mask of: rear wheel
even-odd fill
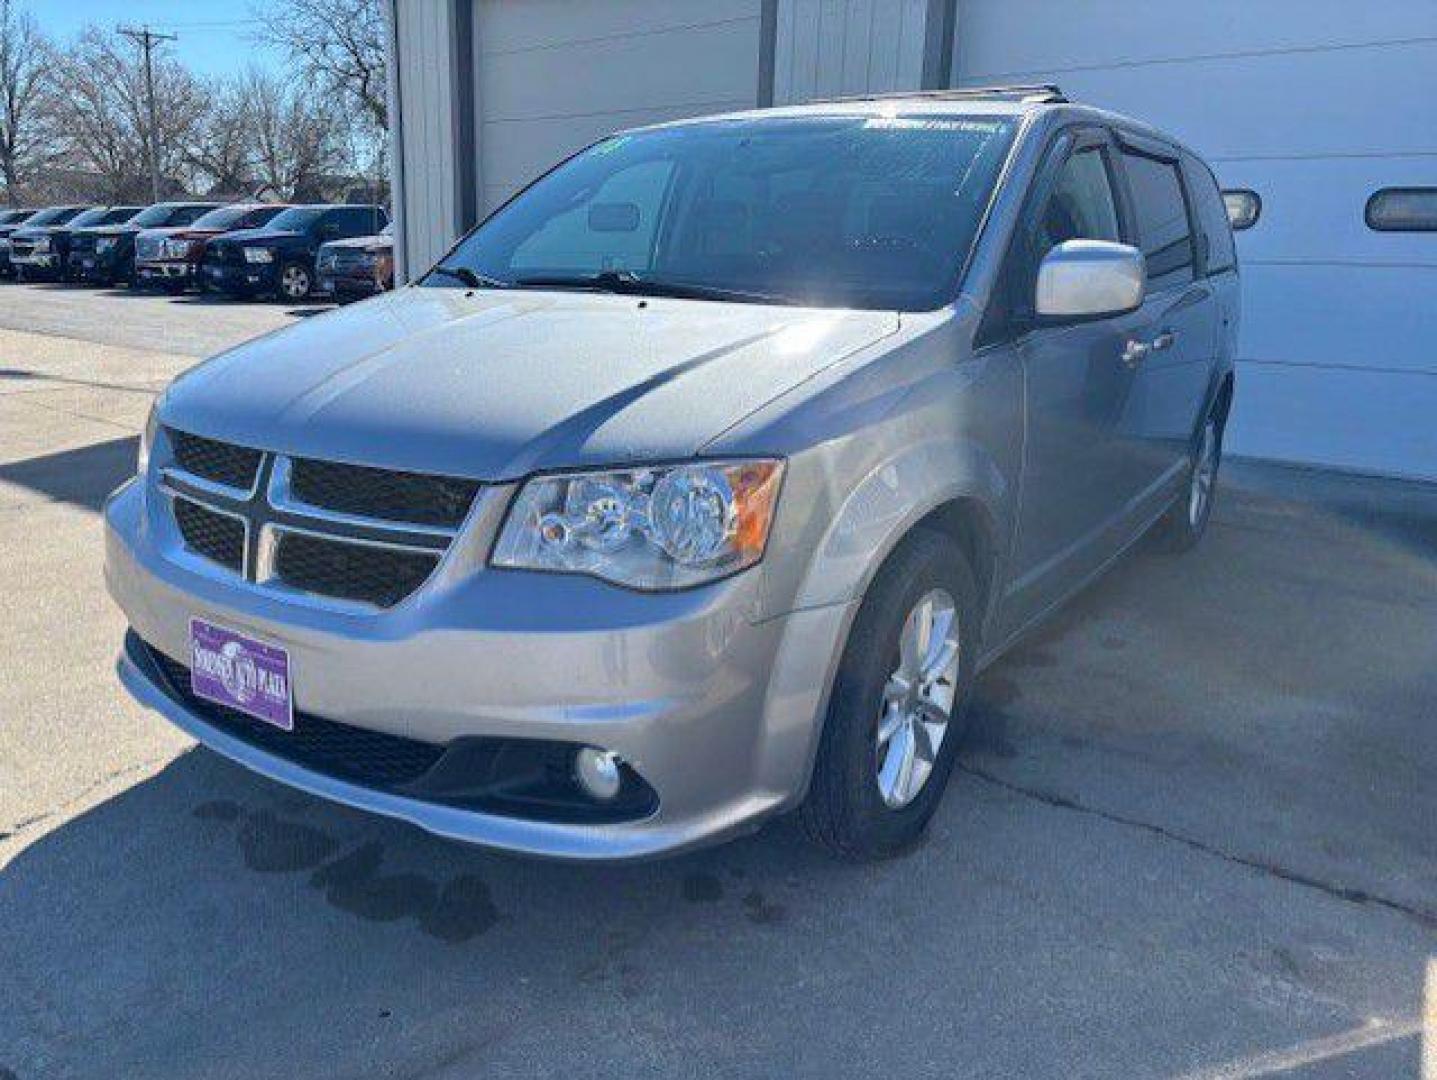
[[[838,854],[853,859],[879,858],[903,850],[919,837],[939,804],[959,747],[977,647],[978,594],[970,566],[952,541],[937,532],[919,530],[906,539],[880,572],[860,607],[836,677],[809,794],[798,815],[809,837]]]
[[[1222,423],[1214,411],[1205,420],[1195,447],[1187,486],[1162,519],[1159,528],[1160,541],[1167,550],[1177,553],[1189,550],[1196,545],[1206,531],[1214,503],[1222,449]]]

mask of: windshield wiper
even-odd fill
[[[487,288],[500,289],[512,287],[510,282],[478,273],[466,266],[454,266],[443,264],[436,264],[431,272],[440,273],[453,278],[470,288]]]
[[[642,295],[674,298],[756,303],[789,304],[795,302],[788,298],[774,294],[699,284],[648,279],[628,270],[607,270],[589,275],[536,275],[517,278],[512,285],[521,288],[565,288],[609,292],[626,295]]]

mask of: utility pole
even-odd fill
[[[146,146],[151,185],[152,202],[160,201],[160,183],[158,153],[158,131],[153,79],[152,52],[158,43],[177,40],[177,35],[158,33],[146,25],[139,28],[120,26],[118,33],[139,43],[142,49],[147,100],[148,126]]]

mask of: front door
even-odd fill
[[[1014,562],[1004,610],[1021,623],[1064,596],[1109,556],[1114,542],[1112,532],[1131,497],[1131,477],[1120,432],[1137,373],[1123,358],[1126,343],[1142,332],[1146,320],[1142,310],[1119,316],[1057,325],[1036,322],[1030,315],[1037,265],[1053,246],[1069,239],[1124,240],[1113,145],[1104,131],[1088,130],[1063,136],[1051,151],[1029,201],[1013,251],[1013,290],[1020,323],[1028,326],[1015,343],[1025,376],[1027,417],[1023,473]]]

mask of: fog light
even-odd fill
[[[606,801],[613,799],[619,792],[622,781],[619,758],[615,754],[592,747],[582,747],[576,755],[574,768],[577,779],[587,794],[596,799]]]

